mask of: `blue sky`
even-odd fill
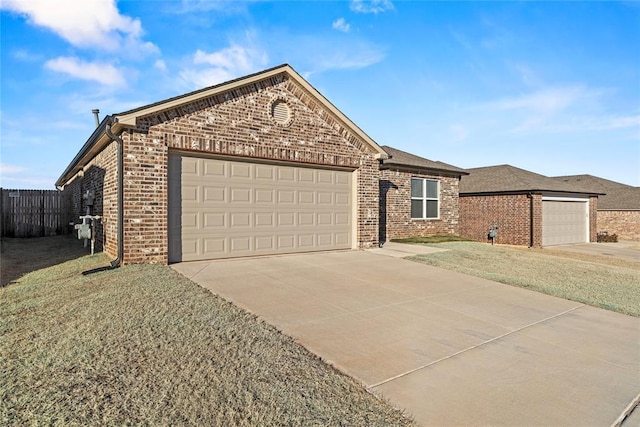
[[[639,187],[640,183],[640,2],[552,2],[302,1],[223,1],[5,0],[1,1],[0,185],[6,188],[50,188],[95,128],[91,110],[99,107],[103,117],[285,63],[289,64],[378,143],[465,168],[509,164],[546,175],[592,174]]]

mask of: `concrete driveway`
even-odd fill
[[[397,258],[388,249],[386,254],[379,251],[347,251],[180,264],[172,266],[178,271],[213,292],[260,316],[342,371],[360,380],[368,389],[404,409],[423,425],[485,425],[608,426],[615,422],[640,394],[640,319],[529,291]]]
[[[623,242],[600,243],[584,243],[567,245],[553,246],[546,247],[545,249],[552,250],[556,250],[570,252],[614,258],[630,261],[640,262],[640,242],[622,241]]]

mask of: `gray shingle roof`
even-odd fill
[[[636,187],[586,174],[584,175],[561,176],[552,178],[563,182],[584,185],[597,189],[605,195],[599,197],[598,206],[598,210],[640,210],[640,187]]]
[[[589,194],[598,194],[602,192],[586,185],[578,185],[562,181],[532,172],[509,165],[500,165],[496,166],[466,169],[470,174],[462,178],[460,184],[460,194],[477,193],[493,193],[543,191]]]
[[[436,171],[451,172],[455,173],[459,175],[465,175],[469,173],[466,170],[449,164],[438,161],[433,161],[386,145],[381,147],[391,157],[383,161],[382,168],[395,166],[398,167],[406,167],[416,169],[420,169]]]

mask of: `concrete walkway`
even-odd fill
[[[175,269],[215,293],[260,316],[342,371],[358,379],[373,392],[382,395],[395,405],[404,409],[423,425],[489,425],[610,426],[640,393],[640,319],[521,289],[389,256],[381,256],[380,251],[344,251],[207,262],[196,262],[173,265]]]

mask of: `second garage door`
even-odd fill
[[[352,247],[353,171],[319,169],[194,157],[172,153],[169,160],[169,261],[173,262],[336,249],[348,249]]]
[[[542,222],[543,226],[542,233],[542,240],[543,246],[588,242],[588,205],[587,201],[543,200],[543,205]]]

